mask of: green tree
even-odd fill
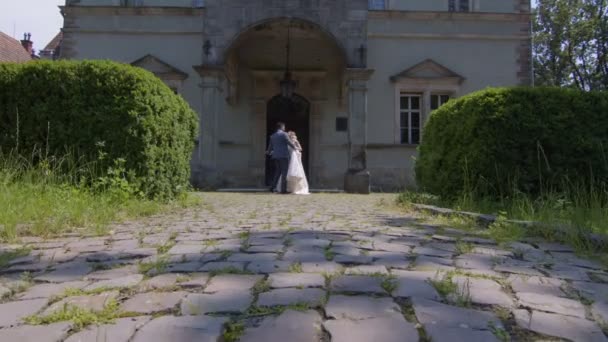
[[[534,25],[534,63],[536,84],[543,85],[573,87],[583,90],[608,90],[608,0],[539,0],[536,10]]]

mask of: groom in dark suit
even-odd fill
[[[277,130],[270,138],[270,142],[268,151],[274,164],[274,173],[271,191],[278,192],[277,186],[278,184],[279,178],[281,178],[281,193],[287,193],[287,177],[290,155],[289,147],[296,149],[295,145],[290,140],[285,130],[285,123],[279,122],[276,126]]]

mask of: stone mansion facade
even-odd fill
[[[531,83],[531,47],[530,0],[69,0],[61,9],[64,19],[61,59],[109,59],[132,64],[150,70],[184,98],[200,116],[200,133],[192,159],[192,181],[195,186],[210,188],[263,187],[267,176],[266,144],[276,122],[285,121],[289,129],[296,131],[304,148],[303,160],[312,188],[333,188],[364,193],[370,190],[394,190],[415,184],[413,166],[424,125],[432,111],[450,99],[491,86],[527,85]]]

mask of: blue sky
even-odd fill
[[[31,32],[35,50],[42,49],[59,31],[63,24],[62,17],[57,6],[65,4],[65,0],[0,0],[0,31],[20,40],[24,32]],[[533,0],[534,5],[537,0]]]

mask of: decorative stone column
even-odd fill
[[[348,89],[349,122],[348,129],[348,143],[349,147],[348,154],[348,169],[345,176],[344,190],[349,193],[370,194],[370,174],[367,167],[367,82],[375,70],[369,69],[346,69],[345,74],[345,78]]]
[[[222,81],[224,77],[224,68],[220,66],[194,66],[194,69],[198,72],[201,77],[201,81],[200,86],[202,90],[201,103],[201,110],[199,124],[199,142],[197,150],[199,164],[193,167],[193,185],[197,187],[205,187],[217,185],[218,179],[217,159],[218,139],[218,134],[219,130],[218,123],[219,114],[225,101],[222,97]]]

